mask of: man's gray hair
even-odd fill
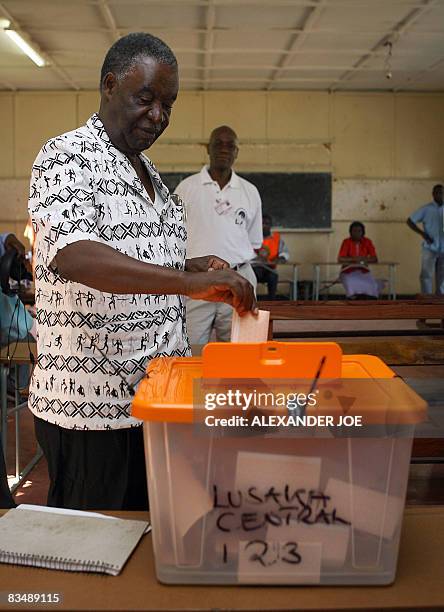
[[[158,62],[173,66],[177,66],[177,60],[173,52],[168,45],[158,38],[150,34],[142,32],[128,34],[115,42],[108,51],[106,55],[101,69],[100,86],[100,90],[102,90],[104,78],[108,73],[112,73],[119,79],[123,78],[143,57],[150,57]]]

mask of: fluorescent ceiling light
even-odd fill
[[[5,32],[8,37],[29,57],[38,67],[42,67],[46,64],[45,60],[39,55],[19,33],[15,31],[10,29],[6,29]]]

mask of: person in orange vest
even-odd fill
[[[264,214],[262,219],[263,231],[263,241],[256,258],[252,263],[253,268],[258,282],[267,284],[268,292],[268,299],[273,300],[276,298],[276,293],[279,276],[276,270],[277,264],[286,262],[289,258],[289,252],[279,232],[271,232],[272,224],[272,219],[270,215]]]

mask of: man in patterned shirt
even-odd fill
[[[141,153],[152,145],[169,124],[170,113],[178,92],[178,70],[175,56],[167,45],[149,34],[133,33],[117,41],[106,54],[101,75],[101,101],[99,113],[93,115],[83,127],[50,140],[43,147],[33,165],[29,209],[36,232],[35,259],[38,359],[31,384],[29,406],[34,415],[37,438],[48,461],[50,478],[48,505],[81,508],[139,509],[147,507],[146,481],[141,423],[130,415],[131,388],[142,378],[150,358],[160,355],[189,355],[182,296],[230,303],[241,315],[256,308],[253,289],[245,279],[228,268],[225,261],[213,256],[185,260],[184,210],[181,202],[170,195],[151,161]]]

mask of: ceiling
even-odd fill
[[[107,49],[119,37],[133,31],[148,31],[165,40],[178,56],[182,88],[190,90],[244,89],[257,90],[329,90],[444,91],[444,0],[0,0],[0,18],[10,19],[12,27],[28,36],[34,45],[42,51],[50,64],[42,68],[37,67],[17,49],[4,32],[0,30],[0,90],[97,90],[100,67]],[[393,55],[389,59],[390,43]]]

